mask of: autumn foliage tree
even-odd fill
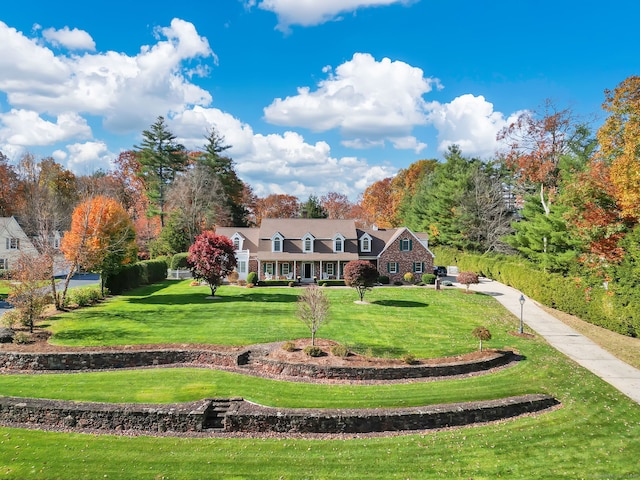
[[[255,207],[254,211],[257,225],[260,225],[263,218],[295,218],[299,217],[300,205],[297,197],[286,194],[271,194],[266,197],[257,199],[255,203]]]
[[[457,279],[458,283],[466,285],[466,293],[469,293],[469,288],[471,284],[479,284],[479,279],[477,274],[473,272],[469,271],[463,271],[458,274]]]
[[[638,146],[640,142],[640,76],[630,76],[622,82],[613,90],[606,90],[603,108],[609,115],[602,127],[598,130],[597,137],[600,144],[600,154],[611,166],[611,181],[624,216],[629,216],[640,219],[640,150]]]
[[[121,265],[131,262],[136,258],[135,235],[134,226],[129,216],[120,203],[111,198],[103,196],[97,196],[80,203],[73,212],[71,227],[65,234],[61,243],[61,249],[65,257],[70,262],[70,271],[66,278],[62,298],[64,302],[71,277],[79,267],[89,271],[95,271],[100,272],[103,286],[107,275],[118,271]]]
[[[206,230],[196,237],[195,241],[189,249],[189,254],[187,260],[190,266],[194,278],[206,281],[211,290],[211,296],[214,296],[217,289],[221,284],[224,278],[228,276],[237,266],[237,261],[235,255],[235,250],[232,242],[228,237],[216,234],[214,231]]]
[[[371,290],[379,278],[379,274],[376,268],[371,262],[364,260],[356,260],[348,262],[345,266],[344,273],[345,284],[350,287],[354,288],[358,293],[362,303],[366,292],[366,291]]]
[[[367,223],[370,225],[375,225],[380,228],[391,228],[396,226],[396,202],[392,190],[392,176],[373,183],[364,192],[360,204]]]
[[[336,192],[329,192],[320,198],[320,203],[324,211],[329,219],[347,219],[352,218],[352,212],[353,206],[352,202],[348,199],[347,195]]]

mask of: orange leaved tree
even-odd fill
[[[73,212],[71,227],[65,234],[61,243],[61,249],[66,258],[70,263],[70,271],[66,278],[62,298],[63,306],[71,277],[78,267],[91,271],[100,272],[102,288],[107,274],[116,273],[121,266],[135,259],[136,254],[134,226],[129,216],[120,203],[112,198],[104,196],[96,196],[79,204]]]

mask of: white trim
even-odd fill
[[[315,237],[310,233],[306,233],[302,238],[302,247],[303,253],[314,253],[314,243]],[[309,242],[309,248],[307,248],[307,242]]]
[[[345,241],[346,239],[342,234],[338,233],[333,237],[333,249],[334,253],[344,253],[345,249]],[[341,248],[339,249],[337,248],[338,244],[338,241],[339,243]]]
[[[272,253],[282,253],[284,250],[284,236],[278,232],[276,232],[271,238],[271,249]],[[276,246],[279,246],[279,249],[276,249]]]
[[[359,240],[360,244],[360,251],[362,252],[369,253],[371,252],[372,242],[372,237],[368,233],[364,233],[360,238]],[[368,244],[368,248],[365,248],[364,241],[366,240]]]

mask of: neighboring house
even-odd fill
[[[418,277],[423,273],[433,273],[434,254],[428,249],[428,236],[423,233],[414,233],[406,227],[391,229],[357,229],[353,220],[301,219],[263,219],[260,227],[253,228],[237,227],[217,227],[216,232],[229,238],[233,241],[236,250],[239,278],[245,280],[249,271],[256,271],[261,279],[298,279],[303,282],[312,282],[317,279],[342,279],[345,265],[350,261],[359,259],[371,261],[382,275],[388,276],[391,282],[402,280],[405,273],[412,272]]]
[[[14,217],[0,217],[0,271],[9,270],[23,254],[30,255],[36,255],[37,251],[30,239],[27,236]]]
[[[0,272],[10,270],[21,255],[34,256],[39,254],[32,240],[25,233],[15,217],[0,217]],[[61,253],[57,253],[54,258],[54,276],[65,275],[69,270],[69,266]],[[61,237],[60,232],[56,232],[48,240],[55,251],[59,252]]]

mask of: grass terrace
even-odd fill
[[[490,297],[453,290],[437,292],[425,288],[377,288],[365,296],[370,305],[354,305],[357,295],[351,289],[327,288],[332,307],[332,322],[321,328],[318,335],[349,345],[363,353],[393,357],[411,353],[421,358],[464,353],[478,349],[471,332],[478,324],[488,327],[494,338],[485,344],[490,348],[516,347],[526,359],[515,366],[486,375],[462,379],[386,385],[307,384],[278,381],[207,369],[171,368],[85,373],[54,373],[34,375],[0,375],[0,392],[5,395],[92,401],[162,403],[187,401],[210,397],[242,396],[260,404],[284,407],[355,408],[411,406],[496,398],[527,393],[549,393],[564,404],[553,412],[488,425],[381,438],[306,439],[186,438],[135,437],[35,431],[0,427],[0,478],[64,479],[125,478],[325,479],[336,478],[403,479],[484,479],[633,478],[640,475],[640,406],[547,345],[541,338],[526,339],[510,335],[519,322]],[[49,321],[54,343],[72,345],[109,345],[143,343],[201,343],[243,345],[304,337],[309,334],[293,314],[299,289],[221,287],[219,300],[206,300],[207,287],[190,287],[187,282],[165,282],[109,301],[98,306],[64,314]]]

